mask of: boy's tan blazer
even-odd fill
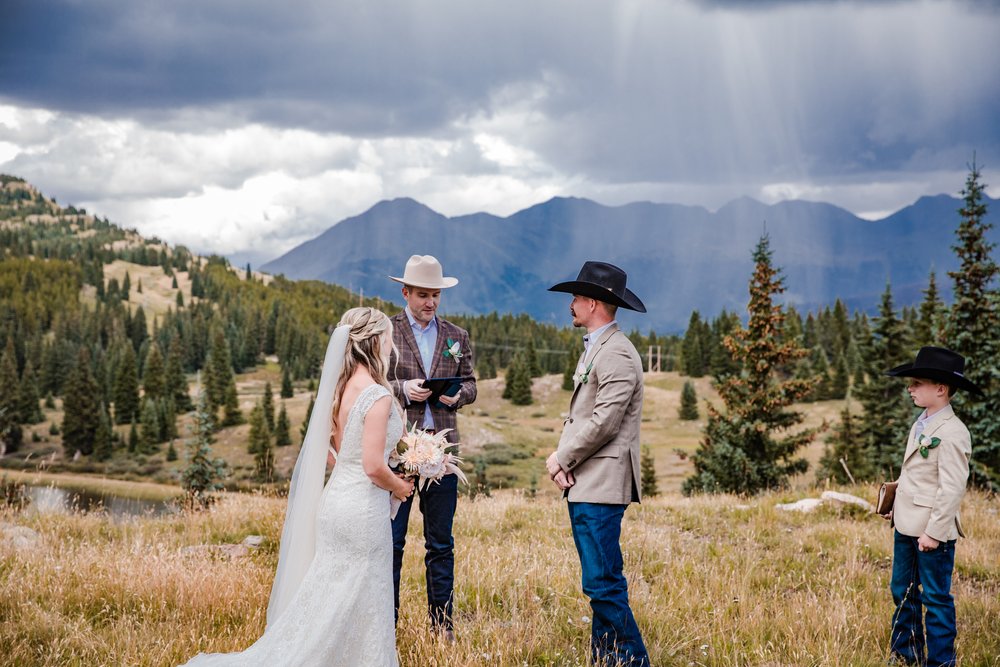
[[[893,522],[897,530],[904,535],[918,537],[923,533],[938,541],[950,541],[965,536],[961,526],[959,508],[966,489],[971,455],[971,438],[967,428],[948,405],[931,417],[922,434],[927,438],[938,437],[941,443],[928,451],[927,459],[919,454],[919,444],[914,436],[915,426],[911,429],[898,483],[893,510]]]
[[[643,376],[641,360],[632,343],[617,325],[611,325],[589,349],[583,363],[584,368],[591,367],[585,383],[577,381],[571,401],[570,408],[557,449],[557,459],[564,470],[572,472],[576,481],[567,493],[568,501],[613,504],[627,504],[640,500],[640,427],[643,398]]]

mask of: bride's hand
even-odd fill
[[[406,478],[400,478],[401,486],[397,488],[397,490],[393,492],[393,496],[400,500],[405,502],[412,494],[414,489],[414,483],[412,479]]]

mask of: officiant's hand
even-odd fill
[[[403,385],[404,392],[411,403],[412,402],[424,402],[432,393],[430,389],[421,387],[421,384],[425,381],[422,379],[406,380]]]
[[[449,396],[442,394],[439,398],[440,402],[448,406],[453,406],[458,402],[459,398],[457,394],[454,396]]]

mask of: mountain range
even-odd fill
[[[387,277],[401,275],[408,256],[433,253],[442,263],[446,274],[458,277],[461,283],[447,291],[441,310],[454,313],[523,312],[543,321],[568,325],[568,297],[546,291],[551,284],[575,278],[583,260],[594,259],[611,262],[628,271],[630,288],[646,303],[648,314],[621,313],[623,326],[664,332],[683,331],[693,310],[714,318],[722,309],[743,313],[747,303],[752,251],[763,232],[769,235],[775,265],[782,269],[787,290],[782,299],[804,310],[830,305],[839,297],[850,308],[873,312],[889,281],[898,306],[919,303],[931,269],[937,272],[939,289],[948,300],[952,280],[945,274],[959,266],[953,248],[962,200],[947,195],[927,196],[883,219],[868,221],[832,204],[796,200],[767,205],[749,198],[736,199],[714,212],[702,207],[645,202],[609,207],[586,199],[558,197],[504,217],[484,213],[447,217],[408,197],[380,202],[362,214],[342,220],[314,238],[260,267],[261,271],[294,279],[319,279],[399,302],[399,285]],[[985,198],[992,218],[997,219],[997,200]],[[991,241],[998,241],[997,229],[991,231]]]

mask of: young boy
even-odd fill
[[[947,349],[927,346],[920,349],[914,362],[888,370],[887,375],[911,378],[907,389],[915,405],[925,409],[910,430],[892,510],[888,516],[895,527],[891,589],[896,607],[892,622],[890,662],[937,667],[956,665],[955,641],[956,625],[954,601],[950,592],[956,539],[963,534],[959,516],[959,508],[966,489],[971,453],[970,432],[950,407],[951,397],[958,388],[983,394],[963,373],[965,361],[962,356]],[[924,629],[922,605],[926,610],[926,637]]]

